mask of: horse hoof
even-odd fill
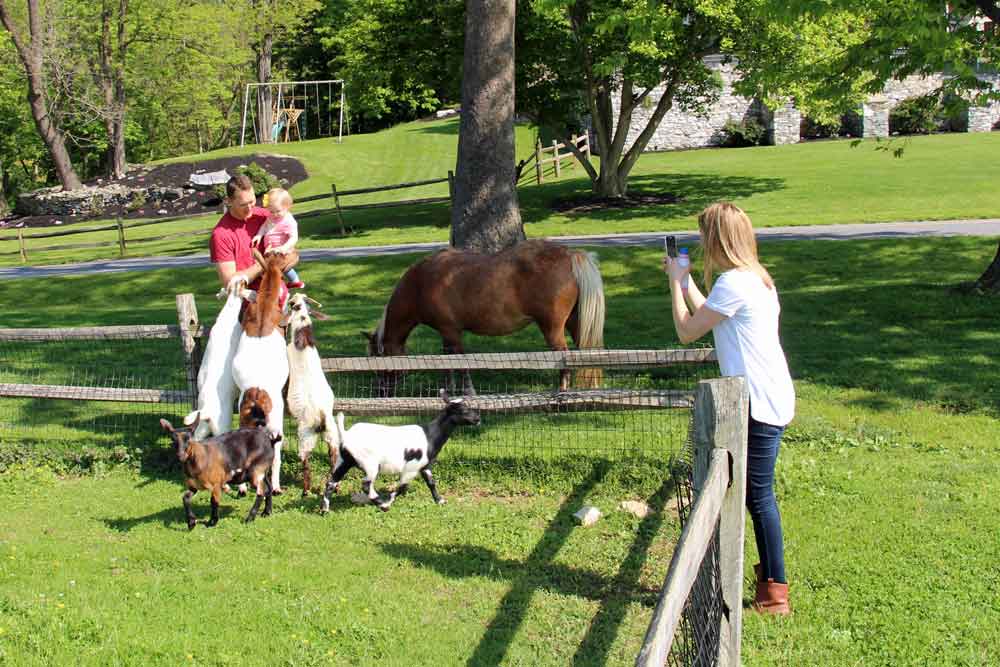
[[[441,498],[436,501],[435,501],[437,505],[442,505],[446,504],[446,500],[443,498]]]
[[[273,489],[272,492],[272,496],[278,496],[283,495],[283,490],[279,488],[280,489]]]
[[[197,523],[197,521],[193,520],[189,521],[188,522],[188,527],[189,531],[194,529]]]
[[[379,504],[378,507],[382,512],[388,512],[390,509],[390,505],[386,504],[382,503],[384,504]]]

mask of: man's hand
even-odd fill
[[[251,241],[251,247],[256,247],[261,243],[263,236],[262,234],[257,234],[259,235],[254,236]]]
[[[230,294],[236,293],[236,291],[247,285],[247,277],[240,273],[236,273],[230,280],[226,289]]]

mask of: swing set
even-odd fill
[[[244,98],[240,139],[240,147],[244,146],[248,121],[252,129],[255,143],[276,143],[309,138],[334,137],[334,114],[336,110],[336,135],[338,143],[343,140],[346,102],[343,80],[333,80],[298,81],[246,84]],[[255,94],[254,104],[250,104],[251,88]]]

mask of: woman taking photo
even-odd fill
[[[773,280],[758,260],[755,236],[748,216],[739,208],[727,201],[710,205],[700,214],[698,220],[704,259],[704,285],[710,290],[707,299],[692,280],[685,280],[690,269],[667,255],[662,266],[669,277],[673,320],[680,342],[689,344],[712,330],[721,373],[725,376],[745,376],[750,399],[746,505],[751,515],[760,564],[755,565],[756,595],[751,608],[760,613],[789,615],[788,587],[785,572],[781,521],[774,493],[774,470],[783,431],[794,415],[794,390],[778,334],[779,301]]]

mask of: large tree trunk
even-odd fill
[[[455,247],[483,252],[496,252],[526,239],[519,211],[515,174],[514,100],[514,46],[515,0],[467,0],[460,129],[452,214],[452,243]]]
[[[269,86],[259,86],[257,90],[257,97],[258,111],[257,115],[258,125],[258,135],[261,143],[271,143],[274,120],[272,109],[272,94]],[[271,70],[273,47],[273,35],[269,33],[264,35],[258,48],[257,59],[257,78],[259,83],[269,83],[271,78]]]
[[[43,61],[42,46],[44,38],[38,0],[28,0],[29,28],[30,40],[27,45],[11,19],[4,0],[0,0],[0,21],[9,33],[24,67],[28,82],[28,102],[37,131],[48,149],[61,184],[66,191],[81,188],[82,184],[73,167],[66,146],[63,134],[50,115],[46,101],[44,79],[42,71]]]
[[[981,276],[977,279],[973,285],[975,288],[986,291],[1000,291],[1000,243],[998,243],[998,248],[993,260]]]

